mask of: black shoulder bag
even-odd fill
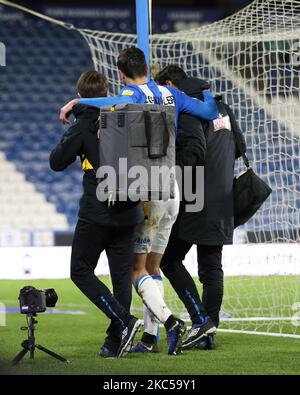
[[[256,175],[250,166],[248,157],[244,154],[242,155],[247,170],[239,176],[234,178],[233,186],[234,196],[234,226],[235,228],[247,222],[252,217],[271,194],[272,190],[260,177]],[[236,135],[234,128],[233,131],[238,149],[239,141]]]

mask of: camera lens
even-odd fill
[[[44,290],[46,301],[46,306],[49,307],[55,307],[56,303],[58,299],[58,296],[54,289],[53,288],[51,289],[46,289]]]

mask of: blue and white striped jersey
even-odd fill
[[[175,107],[176,117],[176,123],[180,113],[187,113],[209,121],[218,118],[218,112],[216,103],[210,91],[203,91],[204,101],[193,98],[176,88],[168,86],[159,86],[152,79],[148,83],[140,85],[127,85],[126,87],[122,88],[119,95],[114,97],[106,97],[86,99],[84,98],[78,99],[79,103],[99,107],[120,104],[131,104],[129,103],[143,104],[147,103],[152,104],[157,104]]]

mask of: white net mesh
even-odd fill
[[[209,81],[214,92],[222,94],[225,101],[232,106],[246,138],[249,156],[255,171],[273,187],[273,194],[254,217],[243,228],[248,242],[280,242],[291,243],[299,241],[300,219],[300,133],[298,127],[300,123],[300,92],[299,85],[300,63],[300,0],[255,0],[252,4],[236,14],[221,21],[195,29],[172,34],[152,35],[151,40],[152,64],[158,69],[170,64],[176,64],[182,67],[189,75],[198,76]],[[240,276],[227,278],[224,306],[231,317],[249,318],[258,316],[267,320],[247,321],[239,321],[239,328],[296,333],[298,327],[281,319],[294,315],[295,304],[299,301],[299,277],[293,276],[250,277]],[[111,94],[117,94],[121,86],[116,65],[117,54],[124,48],[136,44],[136,36],[127,34],[119,34],[86,30],[80,30],[91,50],[95,68],[108,75]],[[176,299],[172,292],[169,301],[176,308]],[[237,173],[244,170],[241,162],[237,162]],[[288,265],[291,257],[288,253],[284,265]],[[269,322],[270,318],[277,317],[276,324]],[[271,258],[261,265],[270,265]]]

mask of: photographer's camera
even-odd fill
[[[38,290],[32,286],[26,286],[20,290],[19,298],[20,306],[20,312],[24,314],[29,314],[40,313],[45,312],[47,307],[55,307],[58,298],[57,294],[53,288],[49,289],[42,290]]]

